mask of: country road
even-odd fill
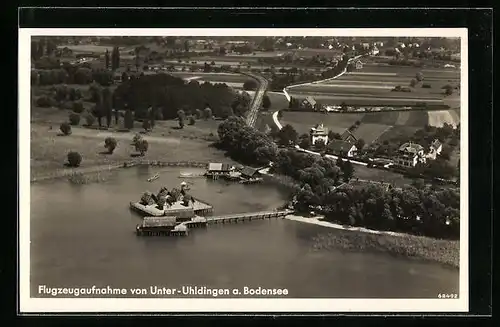
[[[245,73],[245,75],[249,76],[257,80],[259,84],[258,88],[255,93],[250,110],[249,110],[246,121],[248,126],[254,127],[257,119],[259,110],[265,93],[268,87],[268,82],[263,76],[256,75],[249,73]]]

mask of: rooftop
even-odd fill
[[[415,154],[421,151],[423,151],[424,148],[420,145],[415,143],[409,142],[407,142],[400,146],[399,151],[404,152],[413,153]]]
[[[340,140],[334,139],[330,141],[327,146],[328,148],[329,149],[336,153],[343,151],[348,152],[354,145],[348,142]]]
[[[311,96],[307,96],[305,99],[305,101],[306,101],[312,105],[313,106],[317,105],[316,104],[316,101]]]
[[[430,146],[435,149],[437,149],[443,144],[437,139],[435,139],[431,144]]]
[[[176,225],[176,217],[145,217],[142,222],[142,226],[145,227],[172,227]]]
[[[357,141],[357,139],[353,133],[348,129],[341,135],[341,139],[344,141],[345,141],[349,138],[351,137],[352,138]]]
[[[326,134],[328,133],[328,129],[323,126],[325,125],[321,124],[318,124],[310,129],[311,133],[316,134]]]
[[[242,175],[244,176],[251,177],[258,173],[258,170],[254,168],[250,167],[245,167],[241,172]]]
[[[221,163],[209,163],[208,168],[209,171],[229,171],[231,167],[230,166],[229,164]]]

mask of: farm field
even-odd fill
[[[420,98],[413,97],[399,98],[395,97],[375,96],[351,94],[329,94],[314,92],[299,92],[295,89],[292,89],[287,92],[292,96],[300,98],[304,98],[307,96],[312,96],[318,103],[327,105],[340,104],[344,102],[348,105],[367,105],[381,106],[385,105],[388,106],[395,105],[393,106],[415,105],[420,102],[425,102],[429,104],[438,105],[444,104],[443,100],[439,99],[427,99],[423,100]]]
[[[357,138],[361,138],[368,144],[378,140],[383,140],[393,137],[390,135],[411,135],[418,129],[422,128],[427,124],[429,120],[427,111],[412,111],[357,113],[332,113],[328,114],[313,112],[299,112],[285,111],[280,121],[282,125],[289,124],[293,126],[300,134],[309,132],[310,128],[317,124],[322,123],[330,130],[337,133],[342,133],[357,121],[362,122],[359,126],[353,133]]]
[[[311,127],[317,124],[323,123],[325,127],[334,132],[338,133],[342,133],[357,121],[362,119],[363,114],[354,113],[344,114],[328,114],[313,112],[302,112],[284,111],[280,122],[283,126],[289,124],[295,128],[299,134],[309,133]]]
[[[456,110],[444,110],[442,111],[435,111],[429,112],[429,125],[438,127],[442,127],[444,123],[450,124],[456,127],[460,122],[460,117],[457,115]]]
[[[365,65],[362,69],[347,73],[334,80],[322,83],[301,85],[290,89],[289,93],[299,97],[312,96],[319,102],[323,104],[338,104],[344,101],[348,104],[399,105],[411,105],[417,102],[426,102],[430,104],[447,104],[453,108],[459,107],[458,96],[444,97],[443,86],[449,84],[455,87],[460,81],[460,70],[455,70],[392,66]],[[393,88],[397,86],[409,87],[411,80],[420,72],[424,75],[424,81],[411,88],[412,92],[391,92]],[[428,84],[430,88],[423,88],[422,84]]]
[[[105,53],[107,49],[110,53],[113,49],[113,46],[96,45],[88,44],[83,44],[81,45],[66,45],[58,46],[58,48],[64,48],[66,47],[74,52],[81,53]],[[119,51],[122,52],[126,52],[133,51],[135,47],[119,47]]]
[[[456,68],[433,68],[405,66],[388,65],[374,64],[368,64],[364,64],[362,69],[356,72],[368,73],[391,74],[395,74],[402,77],[414,77],[417,73],[421,71],[424,77],[453,78],[451,77],[460,78],[460,69]]]
[[[402,84],[378,84],[368,83],[364,84],[343,82],[339,81],[334,84],[312,84],[294,87],[290,89],[292,92],[303,93],[310,92],[335,95],[337,94],[348,95],[352,94],[354,95],[358,94],[368,96],[379,97],[379,96],[391,98],[418,98],[424,100],[429,99],[442,101],[443,97],[443,90],[439,89],[434,89],[412,88],[412,92],[392,92],[391,90],[396,86]]]

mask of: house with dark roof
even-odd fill
[[[250,167],[244,167],[241,171],[241,177],[249,179],[251,178],[255,178],[260,177],[261,174],[260,173],[258,169]]]
[[[341,138],[344,142],[355,143],[356,143],[358,139],[355,136],[348,128],[341,136]]]
[[[396,160],[395,159],[396,164],[407,167],[414,167],[420,162],[425,162],[424,149],[421,145],[411,142],[406,142],[400,146]]]
[[[302,106],[306,109],[311,110],[316,110],[317,108],[317,104],[316,100],[312,97],[311,96],[307,96],[302,102]]]
[[[435,160],[442,150],[442,143],[437,139],[435,139],[431,144],[429,148],[429,151],[426,157],[429,159]]]
[[[356,155],[357,149],[355,145],[349,142],[346,142],[342,140],[341,140],[334,139],[329,142],[327,146],[328,152],[334,155],[348,157],[352,157]]]

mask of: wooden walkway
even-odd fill
[[[280,211],[270,211],[256,212],[235,214],[207,217],[207,224],[230,223],[236,223],[246,221],[274,218],[282,218],[292,213],[292,210],[282,210]]]

